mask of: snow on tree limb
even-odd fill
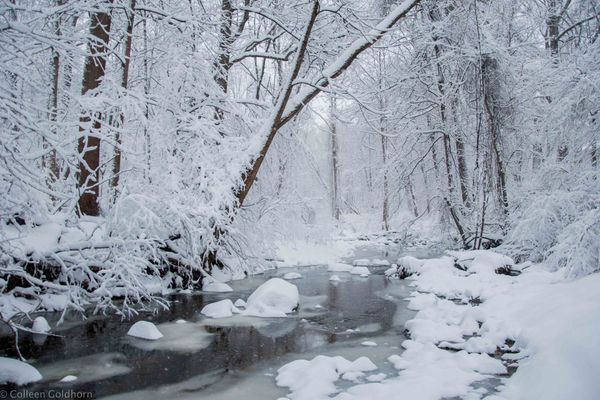
[[[352,43],[335,61],[324,69],[320,78],[316,79],[312,86],[303,88],[290,102],[281,120],[281,126],[283,126],[298,114],[314,97],[321,92],[323,88],[329,86],[329,80],[340,76],[362,52],[370,47],[376,42],[413,8],[421,0],[406,0],[389,13],[379,24],[366,34]]]

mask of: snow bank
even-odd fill
[[[283,387],[288,387],[292,393],[288,396],[294,400],[314,400],[326,398],[337,391],[335,383],[343,374],[347,380],[351,376],[344,374],[359,373],[378,369],[367,357],[361,357],[352,362],[340,356],[332,357],[320,355],[310,360],[296,360],[289,363],[280,368],[276,379],[277,385]]]
[[[246,309],[243,314],[249,316],[276,317],[285,317],[287,313],[295,311],[299,305],[299,293],[296,286],[279,278],[272,278],[257,288],[248,298],[246,304]]]
[[[41,380],[42,376],[36,368],[24,362],[14,359],[4,357],[0,357],[0,384],[7,384],[11,383],[19,385],[23,385]]]
[[[222,318],[231,317],[234,313],[237,314],[241,312],[233,303],[230,299],[225,299],[220,301],[213,303],[207,305],[202,308],[201,313],[211,318]]]
[[[157,340],[164,336],[152,322],[144,321],[138,321],[128,330],[127,335],[138,338],[148,340]]]
[[[388,359],[396,368],[402,370],[397,377],[384,380],[380,382],[356,385],[335,397],[336,400],[353,400],[394,399],[400,397],[413,400],[427,400],[456,397],[464,398],[469,394],[474,394],[474,389],[469,385],[473,383],[487,378],[487,374],[504,373],[506,369],[501,362],[487,355],[469,354],[464,351],[454,353],[440,349],[431,344],[424,344],[408,340],[401,345],[406,349],[401,356],[393,355]]]
[[[359,267],[365,267],[371,265],[373,265],[372,264],[371,260],[367,259],[358,259],[353,261],[353,265]]]
[[[502,356],[504,364],[518,363],[517,372],[507,381],[498,398],[515,399],[543,398],[552,400],[575,398],[582,400],[595,399],[600,391],[600,381],[596,379],[600,366],[600,304],[596,299],[600,285],[600,274],[595,274],[573,281],[564,281],[563,271],[551,272],[538,265],[527,267],[518,277],[495,274],[497,268],[514,266],[513,259],[491,251],[448,252],[449,257],[423,261],[411,285],[419,291],[411,294],[408,308],[418,311],[414,318],[405,323],[412,339],[402,344],[407,349],[402,355],[391,358],[397,368],[405,369],[397,380],[385,380],[377,397],[390,396],[399,389],[410,399],[461,396],[470,395],[469,383],[482,379],[481,374],[504,372],[505,366],[501,362],[488,356],[499,349],[511,351]],[[359,386],[349,390],[347,394],[339,395],[340,399],[366,399],[374,391]],[[447,347],[460,351],[452,353],[442,349]],[[427,388],[420,392],[412,392],[413,388]],[[410,384],[410,371],[416,371]]]
[[[487,317],[482,329],[483,339],[493,341],[497,334],[492,330],[501,329],[508,334],[512,334],[515,344],[527,358],[519,363],[517,371],[508,381],[502,395],[508,398],[527,398],[595,400],[600,392],[600,382],[598,378],[600,371],[600,304],[598,297],[600,286],[600,274],[591,275],[572,282],[547,283],[542,274],[529,282],[517,283],[503,295],[489,300],[480,306]]]

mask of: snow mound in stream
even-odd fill
[[[230,317],[234,314],[241,314],[246,316],[265,317],[285,317],[287,313],[297,310],[299,305],[299,293],[296,286],[280,278],[272,278],[261,285],[250,295],[246,302],[240,299],[237,300],[235,304],[229,299],[222,300],[217,302],[206,305],[200,312],[210,318],[225,318]],[[235,306],[245,307],[243,311]]]
[[[18,385],[22,385],[41,380],[42,376],[36,368],[24,362],[15,359],[0,357],[0,384],[5,385],[3,384],[13,383]]]
[[[206,292],[230,292],[234,290],[227,284],[214,280],[208,280],[210,281],[205,281],[203,284],[202,290]]]
[[[34,319],[32,327],[32,331],[39,333],[46,333],[50,331],[51,329],[47,321],[44,317],[39,316]]]
[[[287,280],[291,280],[298,279],[302,278],[302,275],[296,272],[290,272],[283,275],[283,279]]]
[[[231,317],[235,313],[237,314],[241,312],[233,303],[230,299],[225,299],[220,301],[213,303],[207,305],[202,308],[201,313],[211,318],[222,318]]]
[[[266,317],[285,317],[287,313],[293,312],[298,308],[299,302],[299,295],[298,288],[294,285],[279,278],[272,278],[257,288],[248,298],[246,304],[246,309],[243,313],[244,315]]]
[[[152,322],[144,321],[139,321],[132,325],[127,334],[127,335],[138,338],[148,340],[158,340],[164,336]]]

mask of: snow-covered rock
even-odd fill
[[[387,277],[393,277],[403,279],[416,273],[421,269],[425,261],[417,259],[411,256],[405,256],[397,259],[397,264],[393,264],[389,269],[384,272]]]
[[[509,257],[490,250],[472,250],[470,251],[447,251],[446,253],[455,258],[455,264],[465,270],[478,273],[495,273],[496,270],[503,268],[511,269],[515,262]]]
[[[237,299],[234,304],[235,307],[241,308],[245,308],[246,306],[246,302],[242,299]]]
[[[296,286],[280,278],[272,278],[260,286],[251,294],[247,300],[246,309],[242,314],[252,316],[277,317],[285,317],[287,313],[295,311],[299,305],[299,293]]]
[[[163,337],[163,335],[153,323],[148,321],[139,321],[133,324],[127,333],[127,335],[138,338],[148,340],[157,340]]]
[[[376,343],[372,341],[364,341],[360,344],[363,346],[369,347],[373,347],[377,346],[377,343]]]
[[[335,275],[330,276],[329,281],[339,281],[341,280],[339,276],[334,274]]]
[[[77,376],[71,375],[67,375],[61,379],[60,382],[65,383],[76,381],[78,379]]]
[[[354,266],[350,272],[354,275],[364,275],[368,276],[370,274],[370,270],[367,267],[363,266]]]
[[[202,308],[201,313],[211,318],[222,318],[231,317],[235,313],[240,313],[241,311],[234,305],[230,299],[225,299],[220,301],[213,303],[207,305]]]
[[[302,278],[302,275],[296,272],[289,272],[283,275],[283,279],[290,280],[298,279]]]
[[[424,261],[411,256],[402,256],[404,257],[400,257],[397,261],[397,265],[400,267],[404,267],[408,272],[413,273],[417,272],[419,268],[423,265]]]
[[[234,290],[227,284],[214,280],[208,280],[203,283],[203,285],[202,290],[208,292],[230,292]]]
[[[335,383],[340,377],[344,376],[344,379],[353,380],[362,375],[363,372],[377,369],[376,365],[366,357],[361,357],[352,362],[340,356],[332,357],[320,355],[310,360],[296,360],[289,363],[280,368],[276,380],[277,386],[288,387],[292,393],[289,397],[295,400],[308,400],[325,399],[337,391]]]
[[[365,267],[371,265],[372,265],[371,260],[367,259],[358,259],[353,261],[353,266],[361,266]]]
[[[44,317],[40,316],[39,316],[34,319],[32,326],[32,330],[35,332],[40,333],[46,333],[50,331],[51,329],[47,321]]]
[[[41,380],[42,376],[36,368],[22,361],[10,358],[0,357],[0,383],[1,385],[12,383],[18,385],[23,385]]]

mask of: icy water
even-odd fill
[[[105,316],[67,322],[57,332],[63,338],[25,334],[20,336],[20,348],[26,358],[32,359],[45,380],[22,390],[37,391],[69,390],[94,393],[94,398],[144,399],[186,398],[195,399],[274,399],[286,395],[286,390],[275,386],[276,370],[286,363],[299,358],[309,359],[319,354],[338,355],[351,359],[367,354],[385,372],[393,374],[393,368],[387,365],[387,356],[400,353],[400,344],[404,339],[403,324],[414,314],[406,308],[404,299],[410,291],[405,282],[387,279],[382,275],[386,267],[370,267],[372,274],[367,278],[336,272],[342,281],[332,282],[325,266],[275,269],[265,274],[230,283],[234,293],[201,293],[171,296],[171,310],[154,314],[144,314],[125,322],[114,316]],[[285,318],[254,318],[237,316],[224,319],[206,319],[199,313],[204,305],[227,297],[234,301],[239,298],[246,299],[253,290],[268,279],[294,271],[301,273],[303,278],[293,280],[301,295],[300,311]],[[135,320],[150,320],[157,324],[165,338],[153,342],[127,337],[126,332]],[[387,247],[361,247],[347,261],[360,258],[379,258],[396,259],[400,250]],[[10,341],[4,336],[0,352],[14,356]],[[66,375],[78,375],[77,381],[66,383],[58,382]],[[367,340],[376,342],[379,346],[366,348],[360,344]],[[422,250],[417,255],[432,255],[432,251]]]

